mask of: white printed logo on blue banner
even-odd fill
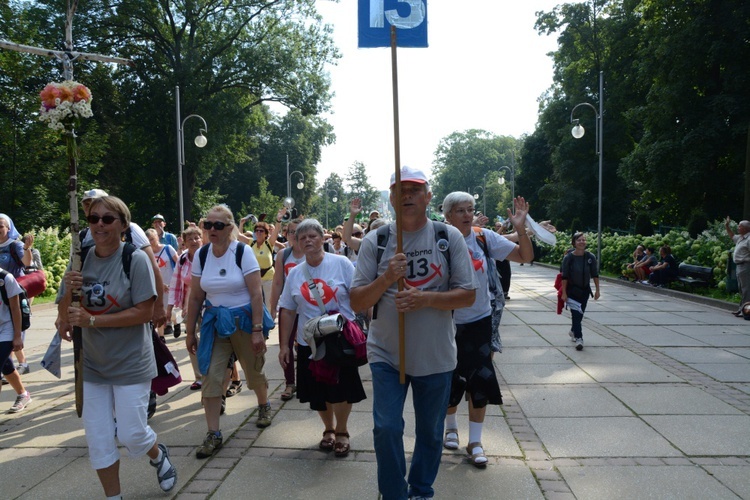
[[[358,19],[358,44],[359,48],[382,47],[390,47],[390,28],[394,25],[397,29],[397,46],[402,47],[428,47],[427,30],[427,0],[359,0]]]

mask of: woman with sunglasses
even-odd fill
[[[98,476],[107,497],[120,496],[118,441],[126,447],[132,457],[149,456],[156,470],[160,488],[166,492],[171,491],[176,484],[177,474],[166,446],[157,442],[157,436],[147,423],[147,408],[152,381],[157,372],[149,323],[157,297],[154,273],[148,256],[140,249],[132,249],[129,278],[125,275],[122,256],[126,244],[121,237],[130,225],[130,213],[123,201],[111,195],[92,199],[87,215],[94,246],[87,254],[81,272],[69,271],[64,276],[62,295],[58,308],[61,320],[70,325],[83,328],[82,338],[84,394],[82,418],[88,445],[89,459]],[[71,307],[73,289],[81,289],[81,307]],[[60,335],[69,340],[68,333],[63,330]]]
[[[186,328],[186,345],[189,353],[197,353],[200,371],[203,375],[202,393],[205,415],[208,431],[203,443],[197,450],[197,458],[208,458],[223,446],[223,439],[220,429],[220,417],[222,397],[225,393],[224,381],[227,366],[234,352],[245,373],[247,386],[254,390],[259,404],[256,425],[261,428],[271,425],[270,405],[267,394],[267,380],[263,371],[266,348],[263,326],[263,303],[261,287],[260,268],[253,252],[244,246],[241,261],[237,262],[237,253],[242,243],[237,240],[238,231],[231,211],[224,205],[217,205],[210,209],[203,223],[203,227],[208,233],[207,249],[205,262],[193,260],[191,285]],[[197,343],[196,328],[199,311],[205,306],[200,330],[201,342]]]
[[[254,241],[250,244],[260,267],[261,282],[264,300],[266,307],[270,310],[270,301],[274,272],[274,249],[278,233],[278,226],[271,227],[268,223],[260,221],[256,224],[254,230]]]
[[[279,362],[284,369],[292,360],[288,339],[295,335],[298,346],[297,369],[297,391],[300,402],[309,402],[312,410],[317,410],[324,426],[323,436],[319,443],[319,448],[325,451],[333,451],[337,457],[346,457],[350,450],[348,419],[354,403],[358,403],[366,398],[357,367],[339,367],[338,383],[332,384],[317,381],[310,367],[312,349],[304,340],[305,323],[311,319],[322,315],[315,294],[308,284],[311,279],[315,284],[312,289],[317,289],[320,299],[328,314],[338,312],[352,322],[355,318],[349,302],[349,286],[354,274],[354,265],[344,257],[325,252],[323,227],[316,219],[305,219],[296,228],[296,244],[304,254],[305,260],[290,271],[279,302]]]

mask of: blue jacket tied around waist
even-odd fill
[[[201,335],[197,352],[198,365],[201,373],[208,374],[215,334],[222,338],[228,337],[235,333],[238,328],[244,332],[250,333],[252,329],[252,310],[250,305],[232,308],[221,306],[214,306],[206,299],[201,328]],[[264,304],[263,309],[263,334],[266,339],[270,330],[274,328],[275,323]]]

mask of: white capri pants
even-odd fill
[[[156,442],[156,434],[147,423],[147,408],[151,383],[150,381],[131,385],[119,385],[101,384],[84,381],[84,401],[82,418],[92,467],[97,470],[107,468],[120,460],[120,453],[117,446],[117,439],[127,449],[130,457],[136,458],[145,455]]]

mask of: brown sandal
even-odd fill
[[[334,452],[336,457],[342,458],[348,456],[350,449],[350,443],[344,443],[337,440],[334,445]],[[350,436],[348,432],[337,432],[334,436],[340,437],[344,437],[349,438]]]
[[[285,389],[281,394],[280,399],[283,401],[288,401],[292,399],[296,391],[296,387],[294,384],[290,384],[285,387]]]
[[[331,437],[327,438],[326,435],[331,434],[336,434],[334,429],[326,429],[323,433],[323,437],[319,444],[319,448],[325,451],[333,451],[335,443],[335,438]]]
[[[483,449],[481,442],[472,442],[467,447],[467,457],[470,463],[476,467],[481,469],[486,468],[488,461]],[[481,450],[476,453],[472,453],[475,448],[479,448]]]

